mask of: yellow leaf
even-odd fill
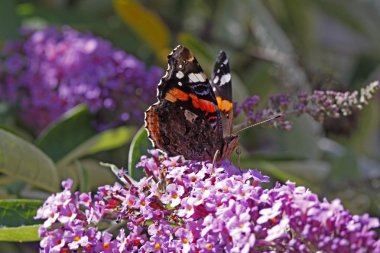
[[[140,37],[146,41],[155,52],[157,56],[161,61],[165,61],[166,56],[169,52],[169,31],[167,27],[160,18],[157,14],[146,8],[140,4],[136,1],[132,0],[114,0],[113,2],[114,8],[119,16],[123,19],[123,21],[135,31]]]

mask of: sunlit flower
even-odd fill
[[[228,162],[223,162],[217,165],[207,162],[187,161],[179,157],[171,158],[161,155],[156,151],[151,151],[152,158],[144,156],[139,164],[149,176],[136,183],[101,187],[93,197],[72,193],[66,188],[63,192],[50,197],[39,211],[36,218],[47,219],[56,212],[58,217],[40,228],[41,244],[41,252],[52,252],[52,250],[68,249],[89,252],[263,252],[380,252],[380,241],[374,230],[380,226],[378,218],[372,218],[367,215],[351,215],[341,204],[338,199],[331,202],[323,200],[304,187],[297,186],[293,183],[277,184],[271,189],[262,187],[269,179],[256,170],[241,172]],[[67,216],[68,210],[75,213],[77,219],[60,219]],[[101,225],[109,224],[107,230],[101,229]],[[156,171],[160,171],[159,176],[154,176]],[[61,198],[69,193],[69,198]]]

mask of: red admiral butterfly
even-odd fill
[[[157,102],[148,108],[145,114],[145,126],[154,145],[171,156],[182,155],[185,159],[217,161],[222,160],[231,155],[238,143],[238,136],[232,135],[233,108],[231,78],[227,56],[222,50],[215,64],[211,82],[207,78],[201,67],[189,49],[179,45],[168,56],[168,66],[165,74],[158,85]]]

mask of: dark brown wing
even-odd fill
[[[212,160],[216,150],[221,150],[223,145],[223,134],[220,110],[218,108],[216,98],[209,81],[195,58],[189,50],[182,46],[177,46],[168,57],[168,67],[158,86],[158,102],[150,107],[146,112],[145,122],[149,135],[155,146],[166,152],[170,155],[183,155],[186,159],[203,160]]]

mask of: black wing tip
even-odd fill
[[[220,51],[217,58],[215,62],[213,74],[213,76],[216,76],[218,70],[222,72],[220,73],[228,73],[230,70],[229,66],[229,62],[226,52],[222,50],[220,50]]]
[[[227,55],[225,51],[224,50],[220,50],[218,56],[220,58],[225,58],[223,59],[227,58]]]
[[[221,64],[223,64],[227,59],[227,65],[228,63],[228,58],[226,52],[222,50],[220,50],[218,55],[217,62]]]

